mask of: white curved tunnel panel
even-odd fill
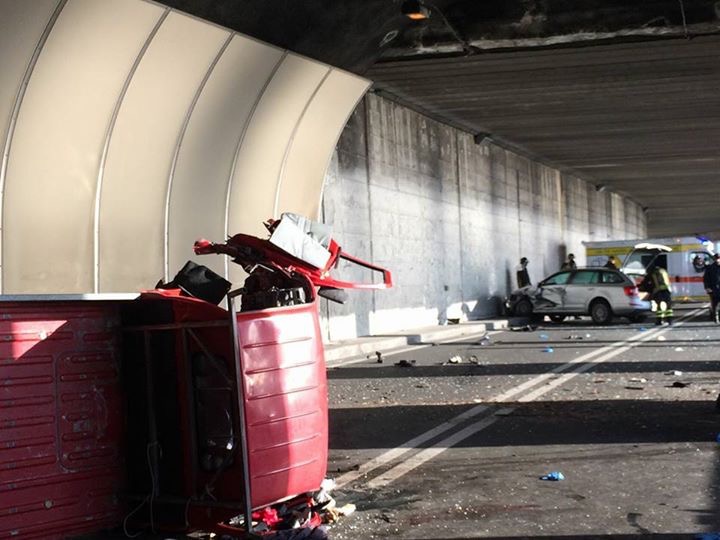
[[[278,192],[276,215],[288,211],[317,219],[325,171],[339,136],[357,102],[369,86],[369,81],[338,70],[332,70],[316,93],[300,121],[288,150]]]
[[[7,163],[4,158],[9,132],[14,126],[14,112],[20,103],[21,89],[25,75],[32,61],[36,49],[40,43],[45,30],[48,26],[58,5],[58,0],[38,0],[34,2],[23,0],[0,0],[0,62],[0,153],[0,193],[2,193]],[[0,198],[0,233],[2,230],[2,207]],[[2,243],[2,234],[0,234],[0,253],[3,248]],[[0,256],[0,269],[3,261]]]
[[[20,109],[9,155],[4,197],[3,232],[4,292],[41,292],[50,281],[56,290],[79,292],[92,290],[94,200],[102,145],[116,100],[137,54],[162,10],[154,5],[140,2],[71,0],[62,10],[50,33],[34,68]],[[118,19],[133,20],[133,25],[117,25]]]
[[[283,54],[281,50],[236,34],[214,68],[196,104],[181,144],[171,188],[168,225],[169,259],[168,264],[170,277],[189,259],[193,259],[192,244],[199,236],[221,242],[225,237],[225,209],[230,178],[237,149],[253,109]],[[208,256],[202,258],[202,263],[221,275],[225,273],[224,257]]]
[[[58,4],[58,0],[38,0],[34,1],[20,0],[0,0],[0,59],[0,127],[0,148],[4,148],[6,137],[15,103],[25,73],[46,27],[50,20]]]
[[[261,222],[273,216],[279,178],[289,144],[299,121],[317,89],[330,69],[326,66],[288,53],[282,61],[256,107],[238,153],[237,163],[232,180],[228,209],[228,235],[240,232],[261,235],[266,234]],[[230,281],[240,281],[243,272],[231,266]]]
[[[164,276],[165,209],[171,164],[184,121],[195,94],[229,33],[219,28],[177,13],[171,13],[158,31],[137,69],[121,106],[112,136],[102,183],[99,231],[99,289],[103,291],[121,291],[152,287],[156,280]]]
[[[326,167],[343,124],[368,84],[353,76],[144,0],[0,0],[0,147],[10,150],[2,168],[1,288],[3,293],[128,291],[151,287],[158,278],[173,274],[191,255],[191,242],[201,235],[216,241],[236,232],[266,234],[260,222],[286,209],[315,214]],[[222,274],[225,259],[209,257],[200,260]]]

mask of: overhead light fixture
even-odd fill
[[[418,0],[405,0],[401,7],[401,13],[412,20],[424,20],[430,18],[430,13],[428,9]]]

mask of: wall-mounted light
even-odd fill
[[[418,0],[405,0],[401,7],[401,13],[412,20],[422,20],[430,18],[430,13],[428,9]]]

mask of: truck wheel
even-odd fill
[[[549,317],[552,322],[557,323],[561,323],[565,320],[566,316],[564,315],[550,315]]]
[[[531,315],[533,310],[532,304],[526,299],[521,299],[515,306],[514,312],[516,316],[526,317]]]
[[[610,322],[612,318],[612,310],[606,300],[598,299],[593,301],[590,307],[590,314],[592,319],[595,324],[606,324]]]

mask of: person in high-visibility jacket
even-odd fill
[[[649,293],[651,301],[651,308],[656,316],[656,324],[660,325],[664,323],[672,323],[673,316],[670,278],[666,270],[660,266],[654,265],[648,272],[639,288]]]

